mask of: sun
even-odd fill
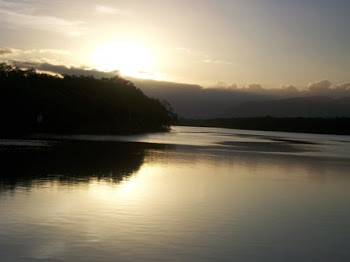
[[[111,71],[118,70],[122,76],[124,75],[136,77],[140,77],[147,74],[151,71],[153,63],[153,56],[150,50],[147,46],[138,43],[130,42],[112,42],[102,46],[96,50],[92,57],[92,62],[94,67],[99,70],[104,71]]]

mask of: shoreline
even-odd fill
[[[298,133],[319,134],[342,135],[346,136],[350,135],[350,118],[308,118],[304,117],[288,118],[281,118],[267,116],[267,117],[236,118],[224,118],[202,119],[180,119],[176,125],[181,126],[213,127],[235,129],[245,130],[266,131],[289,132]]]

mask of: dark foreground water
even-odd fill
[[[32,140],[0,140],[0,261],[345,261],[350,261],[350,136],[338,136],[249,131],[209,128],[176,127],[173,132],[166,134],[152,134],[137,136],[73,136],[57,137],[41,135]]]

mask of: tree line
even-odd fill
[[[54,133],[117,134],[126,134],[169,130],[177,117],[168,103],[154,98],[150,98],[145,95],[129,81],[117,76],[110,78],[97,79],[91,76],[77,76],[71,75],[55,76],[38,72],[34,69],[22,69],[3,63],[0,66],[0,111],[1,135],[25,135],[37,132]]]

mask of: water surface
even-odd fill
[[[212,128],[175,127],[171,133],[159,133],[134,136],[50,136],[41,134],[30,140],[0,140],[0,261],[348,261],[350,257],[350,136],[342,136],[250,131]]]

